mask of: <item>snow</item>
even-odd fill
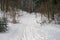
[[[0,8],[0,19],[3,15],[3,13]]]
[[[38,12],[37,14],[37,18],[35,17],[36,15],[34,13],[30,14],[26,12],[20,11],[20,13],[19,11],[20,15],[23,15],[18,18],[16,19],[18,19],[20,23],[15,24],[9,23],[8,24],[8,31],[5,33],[0,33],[0,40],[60,40],[60,25],[51,23],[50,24],[48,23],[41,25],[40,23],[42,22],[41,17],[41,16]],[[46,20],[46,18],[43,19]],[[38,21],[38,22],[37,23],[37,21]]]

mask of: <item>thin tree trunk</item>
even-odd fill
[[[16,13],[17,12],[13,11],[13,21],[12,19],[13,23],[17,23],[16,18]]]

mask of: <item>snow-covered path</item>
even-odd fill
[[[36,20],[34,15],[29,15],[29,13],[26,17],[26,14],[24,17],[20,17],[24,20],[21,20],[23,24],[27,25],[26,26],[24,32],[24,36],[23,40],[60,40],[60,26],[59,28],[60,25],[51,24],[47,24],[43,25],[36,24]]]
[[[41,25],[37,23],[36,22],[37,19],[36,19],[34,14],[25,14],[19,18],[20,22],[21,23],[15,24],[10,24],[9,22],[9,32],[5,33],[0,33],[0,40],[60,40],[60,25],[51,24],[47,24]]]

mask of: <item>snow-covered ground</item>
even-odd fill
[[[30,14],[26,12],[19,12],[22,16],[21,16],[18,18],[16,19],[18,19],[20,23],[15,24],[9,23],[8,24],[9,27],[7,28],[9,29],[8,32],[4,33],[0,33],[0,40],[60,40],[60,25],[51,23],[49,25],[48,23],[40,25],[42,24],[40,24],[41,20],[41,15],[39,13],[37,16],[37,18],[36,18],[34,13]],[[23,14],[21,14],[21,13],[22,13]],[[45,19],[44,18],[44,20],[45,20]],[[38,21],[38,22],[37,23],[37,21]]]

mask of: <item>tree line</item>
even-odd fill
[[[47,15],[48,19],[51,20],[49,19],[55,20],[54,15],[56,14],[60,15],[60,0],[34,0],[35,4],[36,4],[35,9],[36,12],[41,12],[41,14]]]
[[[24,11],[31,12],[39,12],[44,15],[48,17],[48,20],[52,19],[50,20],[55,20],[54,16],[55,14],[59,14],[60,16],[60,0],[0,0],[1,10],[4,12],[9,12],[7,11],[13,12],[9,14],[14,18],[13,19],[14,24],[16,22],[15,18],[17,13],[15,12],[19,9],[20,9]],[[13,15],[11,15],[11,14],[12,14]]]

